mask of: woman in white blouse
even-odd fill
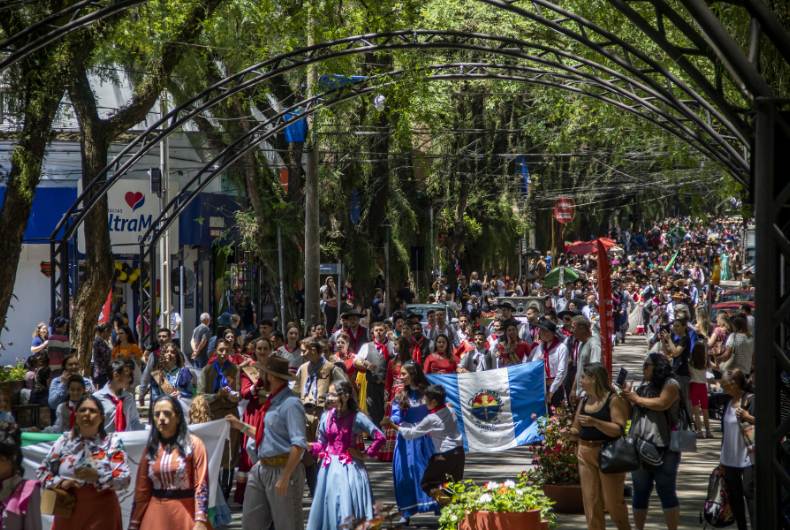
[[[747,322],[745,318],[739,316],[732,319],[732,323],[733,331],[727,339],[725,350],[719,359],[723,371],[730,369],[738,369],[748,376],[752,370],[754,362],[754,343],[752,335],[749,330]]]

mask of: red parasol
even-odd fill
[[[596,253],[597,249],[595,241],[577,241],[565,246],[565,251],[570,254],[584,255]]]
[[[616,242],[610,238],[606,238],[602,237],[603,238],[598,238],[598,241],[600,241],[607,252],[613,247],[616,246]],[[595,244],[595,241],[591,243]]]

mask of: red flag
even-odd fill
[[[598,253],[598,265],[599,309],[600,319],[599,324],[601,332],[601,344],[602,362],[609,373],[611,381],[612,369],[612,346],[611,337],[614,328],[613,315],[613,304],[611,279],[608,258],[604,244],[599,240],[597,241]]]
[[[113,288],[111,288],[106,301],[102,309],[99,319],[99,323],[109,322],[110,320],[112,308],[112,298]]]

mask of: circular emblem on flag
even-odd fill
[[[484,422],[493,423],[500,413],[502,405],[502,400],[498,393],[490,390],[486,390],[476,394],[469,400],[469,406],[474,417],[479,420]]]
[[[562,197],[555,202],[554,212],[556,220],[561,223],[569,223],[575,218],[575,204],[572,198]]]

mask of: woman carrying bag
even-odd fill
[[[755,495],[753,453],[753,431],[755,408],[754,395],[748,391],[748,379],[739,368],[725,371],[721,383],[723,391],[728,397],[722,417],[722,445],[720,461],[730,491],[730,505],[739,530],[747,530],[746,506],[748,506],[752,529],[755,530]]]
[[[588,528],[592,530],[606,530],[605,508],[618,530],[631,530],[627,506],[624,500],[625,473],[604,474],[599,467],[599,454],[604,443],[614,441],[624,435],[627,418],[626,407],[622,399],[617,395],[609,382],[607,369],[600,363],[586,364],[582,369],[581,384],[586,396],[577,410],[576,416],[570,429],[561,431],[563,437],[578,441],[577,455],[584,507]]]
[[[668,530],[677,530],[679,523],[679,502],[676,490],[676,482],[681,453],[670,450],[671,437],[670,432],[678,424],[680,401],[680,384],[672,378],[673,372],[669,359],[661,354],[650,354],[643,365],[643,379],[646,383],[642,385],[635,391],[622,387],[621,396],[626,403],[627,413],[631,418],[630,438],[636,442],[642,461],[642,468],[632,472],[633,491],[632,506],[636,530],[644,530],[649,504],[649,498],[654,486],[661,501]]]

